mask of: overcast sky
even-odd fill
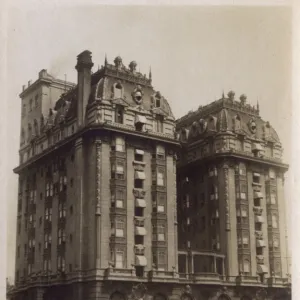
[[[39,70],[44,69],[63,80],[66,73],[68,81],[76,81],[76,56],[83,50],[91,50],[94,62],[94,71],[104,63],[105,52],[110,63],[118,55],[122,56],[124,65],[128,65],[131,60],[137,61],[140,72],[148,74],[151,65],[154,87],[167,98],[176,117],[180,117],[190,110],[220,98],[223,91],[235,90],[237,97],[244,92],[247,96],[247,101],[253,105],[259,100],[262,119],[270,122],[277,131],[285,148],[284,159],[289,162],[290,153],[291,80],[291,9],[281,7],[248,8],[238,7],[119,7],[96,6],[75,8],[48,7],[43,10],[15,9],[11,10],[9,15],[8,50],[8,116],[10,129],[9,150],[10,156],[7,162],[8,186],[7,200],[9,204],[7,213],[8,227],[8,259],[7,274],[12,277],[14,272],[17,190],[17,176],[12,173],[12,169],[18,164],[18,157],[20,122],[20,104],[19,93],[28,80],[36,81]]]

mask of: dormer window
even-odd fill
[[[123,94],[123,88],[120,82],[119,82],[115,84],[114,87],[113,92],[114,90],[114,97],[115,99],[122,98]]]
[[[234,129],[236,130],[240,130],[241,128],[241,119],[239,115],[236,115],[234,119]]]
[[[121,124],[123,124],[124,118],[124,108],[122,106],[118,105],[116,106],[115,117],[115,122]]]
[[[208,129],[211,130],[215,131],[216,129],[216,118],[212,116],[211,116],[208,123]]]
[[[158,107],[160,107],[161,104],[160,99],[156,98],[155,102],[155,106]]]
[[[147,122],[147,120],[145,116],[140,115],[136,115],[135,123],[135,127],[137,131],[143,131],[144,127],[144,126]]]

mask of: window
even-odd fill
[[[163,224],[158,224],[157,226],[153,226],[153,240],[160,241],[165,241],[165,225]]]
[[[117,99],[122,98],[123,87],[122,86],[120,82],[119,82],[115,84],[114,87],[114,99]]]
[[[34,100],[30,99],[29,104],[29,111],[32,111],[33,105],[33,101]]]
[[[255,222],[255,230],[257,231],[261,231],[262,229],[262,223]]]
[[[65,270],[65,259],[64,257],[59,255],[57,259],[57,269],[61,271],[62,272],[66,271]]]
[[[59,183],[59,190],[60,192],[64,190],[66,190],[67,184],[67,178],[64,174],[64,176],[60,176]]]
[[[260,174],[258,173],[254,173],[253,176],[253,183],[260,184]]]
[[[115,122],[121,124],[123,124],[124,114],[124,108],[121,106],[117,105],[116,107],[115,116]]]
[[[135,179],[134,182],[134,188],[141,189],[143,189],[143,184],[144,180],[140,179]]]
[[[124,252],[122,251],[116,251],[115,267],[118,268],[123,268],[124,264]]]
[[[276,215],[272,215],[272,227],[274,228],[278,228],[278,219]]]
[[[143,161],[144,151],[142,150],[136,149],[135,152],[134,160],[137,161],[143,162],[141,161]]]
[[[276,204],[277,201],[276,200],[276,194],[274,193],[273,192],[270,196],[271,204],[277,205]]]
[[[122,152],[126,151],[125,150],[125,140],[122,138],[121,137],[117,137],[115,143],[115,151]]]
[[[51,234],[45,234],[44,239],[44,249],[48,249],[51,248],[52,237]]]
[[[46,197],[53,196],[53,183],[51,182],[47,182],[46,185]]]
[[[162,146],[158,145],[156,148],[156,158],[159,159],[165,159],[165,148]]]
[[[51,271],[51,260],[49,258],[45,258],[44,261],[43,268],[44,266],[44,271]]]
[[[166,259],[166,255],[165,251],[159,251],[157,257],[157,265],[158,269],[165,269]]]
[[[59,202],[59,218],[65,218],[66,216],[66,212],[65,203],[61,202],[60,204]]]
[[[118,237],[124,237],[124,234],[125,224],[123,220],[116,220],[115,225],[116,223],[115,236]],[[113,224],[112,225],[113,227]]]
[[[50,223],[52,220],[52,208],[46,208],[45,211],[45,220],[49,221]]]
[[[123,163],[119,162],[115,163],[117,164],[112,164],[112,168],[111,177],[114,179],[124,180],[125,178],[124,166]]]
[[[38,107],[38,95],[39,94],[35,95],[35,107]]]
[[[254,206],[259,207],[261,206],[261,199],[259,198],[255,198],[254,201]]]
[[[66,237],[65,230],[61,229],[59,229],[58,232],[58,245],[60,245],[64,243],[65,243]]]
[[[256,254],[259,255],[263,255],[263,248],[261,247],[257,247],[256,250]]]
[[[30,214],[29,219],[29,223],[31,228],[35,228],[36,222],[35,223],[36,219],[35,221],[35,215],[34,214]]]
[[[250,272],[250,261],[246,259],[243,261],[243,269],[245,274],[249,274]]]
[[[112,207],[122,208],[124,207],[125,191],[120,189],[115,190],[117,191],[112,191]]]
[[[26,104],[23,104],[22,111],[22,116],[23,118],[26,114]]]
[[[162,171],[158,171],[157,174],[157,185],[160,186],[164,186],[164,173]]]
[[[163,125],[164,117],[160,115],[157,115],[154,122],[155,122],[155,128],[156,132],[164,133],[163,132]]]

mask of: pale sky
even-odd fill
[[[37,80],[39,70],[44,69],[63,80],[66,73],[67,80],[76,82],[76,56],[85,49],[92,51],[95,70],[104,63],[105,52],[110,63],[119,54],[123,59],[123,63],[128,65],[131,60],[137,61],[140,72],[148,74],[151,65],[153,86],[167,98],[175,116],[179,117],[191,110],[220,98],[223,90],[226,94],[230,90],[234,90],[237,97],[244,92],[247,96],[247,101],[253,105],[259,100],[262,119],[270,122],[277,131],[283,144],[285,161],[290,163],[291,141],[291,9],[280,7],[170,7],[120,7],[96,6],[75,8],[51,6],[39,10],[16,9],[10,10],[9,19],[7,50],[8,56],[7,68],[8,74],[8,118],[10,128],[8,150],[10,154],[6,163],[7,173],[7,201],[8,241],[7,276],[14,277],[14,271],[17,195],[17,176],[11,171],[18,163],[18,157],[20,122],[20,103],[19,94],[28,80]],[[287,190],[287,201],[290,196]]]

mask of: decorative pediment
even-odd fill
[[[112,103],[112,104],[116,105],[120,105],[126,107],[130,106],[129,105],[129,103],[122,98],[119,98],[115,99],[111,101]]]

